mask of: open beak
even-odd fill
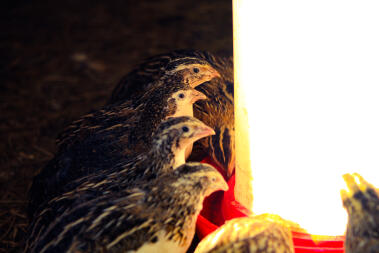
[[[207,99],[207,96],[203,94],[204,93],[198,91],[194,89],[192,92],[192,97],[191,102],[194,103],[199,100],[203,100]]]

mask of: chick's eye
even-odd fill
[[[218,180],[214,177],[211,178],[212,182],[216,182]]]
[[[185,97],[184,93],[181,93],[177,96],[182,99]]]
[[[182,127],[182,129],[183,132],[188,132],[189,130],[190,129],[186,126]]]
[[[193,72],[195,73],[199,73],[200,69],[199,71],[199,68],[193,68]]]

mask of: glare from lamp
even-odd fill
[[[356,171],[379,188],[379,14],[379,4],[375,1],[344,1],[340,0],[302,1],[267,1],[233,0],[234,28],[234,50],[236,95],[236,199],[255,213],[273,213],[295,222],[313,234],[330,235],[342,235],[346,229],[347,216],[340,197],[340,189],[344,187],[342,174]],[[246,200],[242,192],[251,192],[251,187],[255,200]],[[246,166],[251,168],[250,178],[246,178]],[[241,150],[248,150],[248,154],[241,155]],[[245,171],[238,175],[242,166]]]

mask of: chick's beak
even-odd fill
[[[196,90],[193,90],[192,93],[192,97],[191,102],[194,103],[199,100],[203,100],[207,99],[206,95],[205,95],[202,93]]]
[[[220,190],[224,191],[228,191],[229,187],[225,180],[223,179],[222,178],[222,183],[220,187]]]
[[[220,73],[218,73],[218,71],[214,69],[213,70],[213,77],[221,77]]]
[[[206,67],[201,67],[201,74],[192,80],[187,76],[183,78],[186,80],[190,80],[189,83],[190,87],[194,88],[211,80],[216,77],[221,77],[221,76],[218,71],[217,71],[213,68],[208,66]]]
[[[200,139],[201,138],[212,135],[215,135],[215,131],[210,127],[204,124],[203,126],[199,126],[196,131],[194,135],[195,138],[196,136],[196,139]]]
[[[210,74],[210,79],[218,77],[221,77],[220,73],[216,70],[214,68],[210,68],[209,70]]]
[[[205,195],[209,196],[210,195],[214,192],[219,191],[228,191],[229,188],[227,183],[224,179],[222,175],[220,173],[219,177],[216,182],[213,182],[209,192]]]

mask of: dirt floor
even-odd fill
[[[86,0],[46,1],[17,1],[1,2],[0,47],[1,51],[0,64],[1,109],[0,118],[0,160],[1,164],[0,177],[0,252],[20,252],[27,225],[25,213],[27,191],[33,177],[55,153],[55,137],[67,124],[90,110],[98,108],[104,104],[112,89],[123,74],[127,73],[132,66],[148,56],[180,48],[191,48],[211,51],[215,53],[232,54],[232,0],[123,0],[101,1]]]

